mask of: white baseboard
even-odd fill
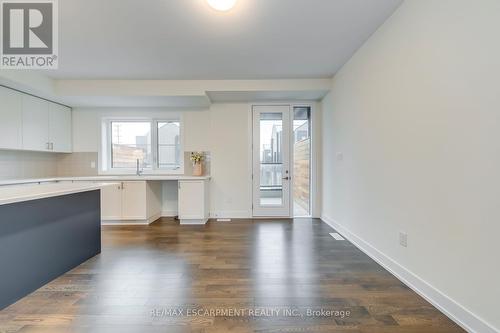
[[[220,211],[216,212],[210,213],[210,218],[223,218],[238,219],[242,219],[251,218],[251,212],[245,211]],[[173,210],[169,211],[162,211],[161,216],[164,217],[174,217],[178,216],[178,212],[176,210]]]
[[[148,220],[102,220],[101,223],[102,226],[146,226],[150,224],[152,222],[148,222]]]
[[[161,213],[159,213],[152,216],[145,220],[125,220],[117,218],[116,219],[110,218],[105,220],[101,220],[101,225],[105,225],[107,226],[111,225],[130,226],[140,226],[149,225],[161,217]]]
[[[442,312],[468,332],[475,333],[500,333],[500,331],[431,285],[371,245],[334,220],[323,215],[321,219],[350,241],[354,245],[383,267],[418,294]]]
[[[210,215],[211,218],[225,218],[238,219],[242,219],[251,218],[252,215],[250,211],[241,210],[241,211],[236,210],[234,211],[221,211],[211,212]]]
[[[147,219],[147,223],[150,224],[154,222],[162,217],[162,214],[160,213],[156,213],[158,214],[155,214]]]
[[[204,219],[181,219],[180,221],[180,225],[204,225],[208,222],[208,218]]]

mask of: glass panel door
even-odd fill
[[[290,213],[290,173],[289,162],[290,140],[290,106],[253,106],[253,178],[253,208],[254,216],[279,216],[288,217]]]

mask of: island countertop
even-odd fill
[[[207,180],[211,179],[211,176],[197,176],[175,175],[143,175],[139,176],[133,175],[100,175],[96,176],[87,176],[65,177],[35,178],[20,179],[0,180],[0,191],[2,190],[2,186],[26,184],[30,184],[62,182],[82,182],[86,181],[109,182],[134,181],[168,181],[191,180]]]
[[[87,183],[71,183],[68,182],[64,183],[31,184],[29,184],[18,186],[4,186],[0,187],[0,205],[4,205],[14,203],[40,199],[60,196],[82,192],[94,191],[114,184],[111,182]]]

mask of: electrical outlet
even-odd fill
[[[399,242],[402,247],[407,247],[408,245],[408,237],[407,233],[403,232],[400,232],[399,235]]]
[[[96,167],[96,162],[95,161],[91,161],[90,166],[91,169],[95,169]]]

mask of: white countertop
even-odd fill
[[[117,184],[109,183],[49,183],[45,184],[34,184],[19,186],[5,186],[0,189],[0,205],[12,204],[12,203],[28,201],[65,195],[96,190],[100,189],[106,186],[109,186]]]
[[[166,181],[170,180],[174,181],[179,180],[206,180],[210,179],[210,176],[195,176],[173,175],[144,175],[140,176],[130,175],[109,175],[103,176],[77,177],[63,177],[43,178],[37,179],[33,178],[29,179],[17,179],[0,181],[0,186],[41,183],[43,183],[73,181],[113,181],[117,182],[124,181]],[[4,190],[0,187],[0,191]]]

